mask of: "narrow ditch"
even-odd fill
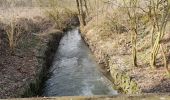
[[[90,50],[81,37],[80,32],[79,34],[78,28],[76,28],[72,30],[65,33],[65,34],[62,38],[59,44],[55,44],[58,48],[56,52],[53,56],[53,60],[49,59],[49,60],[53,61],[47,65],[51,65],[47,74],[46,80],[41,88],[41,96],[83,96],[104,95],[116,95],[117,91],[113,89],[113,84],[100,72],[99,65],[96,63],[94,58]]]

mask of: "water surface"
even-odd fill
[[[45,85],[43,91],[43,96],[84,96],[103,95],[114,95],[118,93],[112,88],[112,83],[98,70],[99,66],[95,61],[89,49],[86,45],[82,39],[78,30],[77,28],[66,33],[64,37],[63,37],[61,41],[52,66],[49,72],[51,75],[47,81],[46,80]]]

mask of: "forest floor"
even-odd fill
[[[166,72],[166,68],[164,68],[163,62],[163,58],[160,52],[159,50],[159,52],[157,60],[157,68],[153,69],[151,68],[149,63],[150,59],[150,54],[151,48],[150,43],[151,35],[147,31],[146,34],[140,34],[138,35],[137,44],[137,55],[138,67],[133,67],[132,57],[131,52],[131,39],[130,34],[126,28],[126,22],[124,21],[120,22],[120,20],[123,16],[118,12],[115,13],[105,10],[105,12],[98,13],[98,15],[92,15],[91,19],[87,24],[82,30],[85,38],[90,48],[95,55],[99,63],[107,65],[105,69],[109,71],[112,66],[115,69],[117,69],[126,74],[133,80],[136,82],[142,93],[169,93],[170,91],[170,79]],[[162,41],[160,42],[165,46],[166,44],[167,48],[167,52],[166,56],[168,57],[168,66],[170,66],[170,61],[169,63],[170,55],[170,34],[168,34],[169,31],[170,33],[170,29],[165,30],[167,33]],[[118,30],[118,32],[115,31],[115,25]],[[117,17],[115,16],[119,16],[117,20]],[[117,26],[115,21],[117,21]],[[169,23],[168,26],[170,25]]]

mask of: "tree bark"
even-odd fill
[[[89,13],[87,4],[87,0],[84,0],[84,4],[86,13],[86,17]]]
[[[163,60],[164,64],[164,66],[168,75],[170,75],[170,72],[168,66],[168,60],[166,59],[168,59],[166,55],[167,55],[167,53],[166,49],[163,48],[163,45],[160,45],[163,57],[164,62]]]
[[[133,62],[133,64],[136,68],[138,66],[137,63],[137,49],[136,45],[137,37],[137,33],[136,32],[132,32],[131,36],[132,48]]]
[[[76,0],[78,12],[79,13],[78,17],[79,15],[80,26],[85,26],[86,25],[84,12],[83,7],[82,0]]]

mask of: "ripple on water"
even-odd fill
[[[54,59],[53,64],[51,67],[49,72],[51,76],[50,77],[45,83],[43,90],[43,96],[84,96],[103,95],[116,95],[117,93],[112,87],[112,83],[97,69],[98,65],[93,58],[93,57],[89,49],[84,42],[81,37],[77,28],[74,30],[70,31],[63,37],[61,41],[57,52]]]

